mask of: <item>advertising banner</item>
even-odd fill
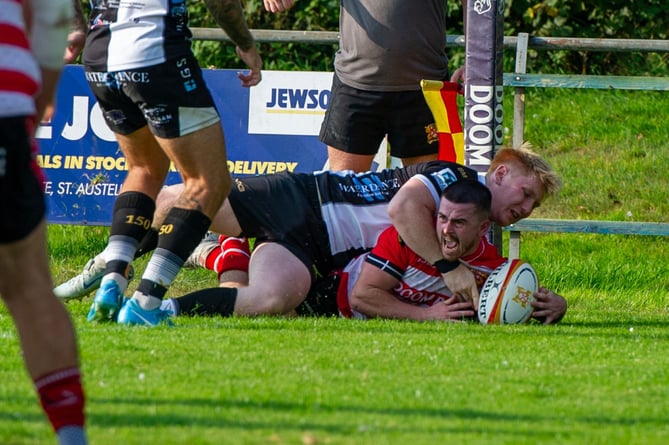
[[[330,94],[332,73],[306,72],[263,72],[263,80],[257,87],[243,88],[236,75],[237,70],[204,70],[204,78],[209,86],[220,114],[227,144],[228,166],[234,177],[289,171],[308,172],[324,169],[327,159],[327,150],[317,137]],[[45,189],[48,208],[47,221],[51,223],[68,224],[109,225],[115,197],[119,194],[127,169],[126,163],[113,134],[104,122],[100,109],[85,80],[82,66],[71,65],[65,67],[57,90],[56,111],[51,122],[41,124],[37,134],[41,148],[38,160],[46,175]],[[166,184],[181,182],[178,172],[172,166]]]

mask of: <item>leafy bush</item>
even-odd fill
[[[642,2],[627,0],[600,0],[580,1],[548,0],[539,1],[517,0],[505,0],[505,35],[512,36],[524,31],[532,36],[625,39],[668,39],[669,13],[665,0],[646,0]],[[528,72],[587,74],[644,75],[669,76],[669,53],[569,51],[542,51],[530,50],[528,56]],[[338,31],[339,0],[297,0],[290,10],[277,15],[265,11],[262,0],[241,0],[250,29],[300,30],[305,31]],[[265,69],[331,71],[337,45],[301,43],[258,43]],[[236,55],[233,44],[207,41],[193,41],[195,54],[204,67],[245,68]],[[202,0],[188,0],[190,23],[192,27],[218,27]],[[446,0],[447,31],[448,35],[461,35],[463,31],[461,0]],[[464,63],[464,50],[452,47],[449,51],[452,69]],[[505,72],[513,71],[514,52],[506,50]],[[85,12],[89,9],[88,0],[82,0]]]
[[[638,2],[627,0],[606,0],[576,1],[546,0],[538,2],[506,0],[505,35],[516,35],[521,32],[526,32],[532,36],[549,37],[568,37],[622,39],[668,39],[669,15],[665,0],[645,0],[641,6]],[[558,51],[531,51],[528,60],[528,72],[539,72],[590,74],[645,75],[668,75],[667,64],[669,57],[666,53]]]

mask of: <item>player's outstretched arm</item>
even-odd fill
[[[261,80],[261,76],[262,60],[257,50],[255,40],[249,29],[239,0],[205,0],[207,8],[218,24],[235,44],[237,54],[251,70],[247,73],[239,73],[238,76],[242,82],[242,86],[247,87],[257,85]]]
[[[471,302],[460,302],[454,297],[440,303],[435,304],[429,307],[424,307],[407,303],[397,298],[393,291],[397,287],[399,280],[388,273],[371,264],[366,263],[362,265],[361,273],[352,290],[350,298],[351,308],[356,311],[365,315],[370,318],[381,318],[404,319],[420,321],[437,320],[460,320],[464,318],[473,317],[474,313]]]
[[[400,281],[388,273],[366,262],[362,267],[361,272],[351,292],[350,303],[352,309],[371,318],[386,318],[420,320],[426,320],[428,315],[426,308],[408,304],[397,299],[392,291]]]
[[[552,291],[542,287],[540,287],[538,291],[534,293],[535,301],[531,302],[534,309],[532,317],[546,324],[558,323],[564,316],[567,310],[567,303],[566,299]]]

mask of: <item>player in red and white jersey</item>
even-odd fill
[[[73,15],[72,0],[0,0],[0,212],[3,217],[0,221],[0,295],[14,321],[21,344],[22,354],[28,374],[33,381],[41,405],[55,432],[61,445],[86,444],[84,398],[74,326],[66,309],[52,292],[52,282],[47,253],[45,207],[41,176],[34,158],[37,146],[34,134],[36,121],[43,115],[46,105],[52,101],[54,89],[64,61],[65,49]]]
[[[348,264],[342,272],[337,295],[339,312],[343,317],[368,319],[367,315],[351,309],[350,296],[354,286],[358,281],[364,264],[366,263],[386,273],[398,282],[391,290],[400,302],[421,307],[427,307],[450,300],[454,296],[445,284],[438,270],[414,252],[404,243],[394,227],[390,227],[381,234],[376,245],[372,251],[357,257]],[[495,268],[506,262],[506,258],[498,254],[496,247],[483,237],[475,252],[461,257],[460,261],[473,272],[478,288],[482,288],[484,282]],[[408,318],[404,311],[398,318]]]
[[[438,269],[418,255],[406,245],[393,226],[382,233],[373,250],[352,260],[341,273],[337,296],[338,311],[344,317],[365,319],[371,317],[423,320],[455,320],[474,317],[475,311],[471,302],[461,302],[445,284]],[[442,195],[436,225],[436,234],[440,239],[444,258],[457,259],[473,272],[479,290],[494,269],[506,262],[506,258],[499,254],[496,247],[485,238],[491,226],[488,219],[490,198],[488,190],[479,183],[459,182],[446,189]],[[557,322],[564,316],[567,306],[565,298],[541,287],[535,294],[533,316],[545,323]]]
[[[22,1],[18,0],[1,0],[0,5],[0,44],[2,48],[0,55],[0,68],[3,81],[0,84],[0,117],[17,116],[32,116],[36,114],[35,98],[40,89],[41,77],[39,65],[30,48],[30,43],[25,31]]]

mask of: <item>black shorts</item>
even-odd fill
[[[341,277],[341,269],[333,271],[328,275],[314,280],[305,299],[296,309],[297,314],[301,316],[322,316],[326,317],[339,316],[339,309],[337,301],[337,294]]]
[[[37,173],[38,168],[32,154],[31,145],[33,141],[33,130],[28,117],[13,117],[11,118],[0,118],[0,212],[2,216],[0,220],[0,243],[9,243],[18,241],[29,235],[42,220],[45,216],[45,200],[40,179]]]
[[[108,125],[115,133],[127,135],[147,125],[153,134],[163,138],[174,138],[185,135],[219,122],[220,118],[209,90],[203,78],[201,70],[196,60],[191,56],[184,56],[161,64],[139,69],[114,72],[100,72],[87,69],[85,75],[90,87],[96,97]]]
[[[331,98],[320,130],[319,139],[327,145],[351,154],[370,155],[376,154],[383,139],[387,134],[392,157],[406,158],[434,154],[438,154],[438,140],[431,136],[435,127],[435,120],[425,100],[421,90],[400,92],[381,92],[360,90],[343,84],[335,73],[331,90]]]
[[[314,177],[310,174],[297,174],[279,173],[277,174],[234,179],[233,186],[228,199],[242,229],[242,236],[256,239],[256,245],[266,242],[277,242],[286,248],[305,264],[314,278],[327,275],[333,266],[327,229],[321,214]]]

